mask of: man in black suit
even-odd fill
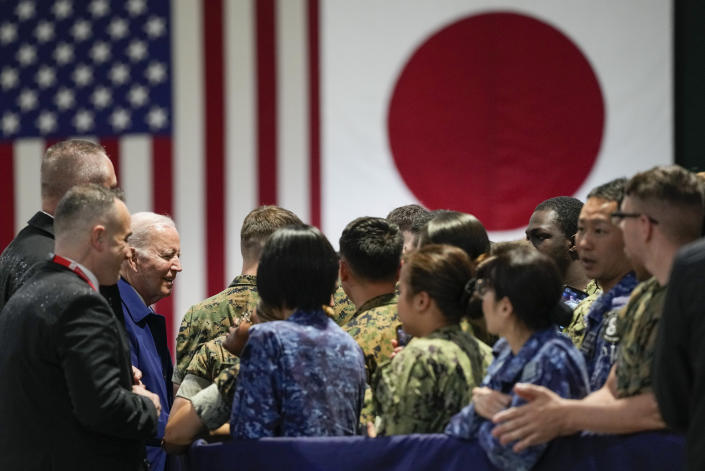
[[[145,469],[143,440],[155,435],[160,405],[158,396],[149,392],[140,384],[133,384],[128,345],[123,332],[108,303],[97,291],[98,284],[112,285],[117,282],[121,265],[128,255],[127,239],[130,232],[130,215],[125,205],[113,191],[98,185],[86,185],[72,188],[58,204],[55,216],[55,256],[33,268],[33,274],[7,303],[0,317],[0,425],[0,469],[105,469],[125,470]]]
[[[655,394],[664,420],[669,427],[678,432],[686,433],[687,464],[689,470],[705,470],[705,367],[705,314],[705,240],[701,239],[681,249],[675,259],[666,296],[657,342],[652,375]]]
[[[0,256],[0,309],[28,277],[29,269],[38,262],[46,260],[54,247],[53,215],[60,199],[74,185],[93,183],[113,188],[118,184],[112,163],[101,146],[86,140],[69,140],[60,142],[47,149],[41,165],[41,188],[42,208],[28,221],[28,225],[19,232],[15,238],[5,249]]]

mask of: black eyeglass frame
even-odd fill
[[[653,224],[659,224],[658,220],[655,219],[647,214],[643,213],[633,213],[629,212],[615,211],[610,214],[610,219],[613,224],[617,225],[622,219],[629,218],[638,218],[644,216]]]

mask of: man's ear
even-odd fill
[[[107,232],[105,226],[98,224],[93,227],[91,233],[91,246],[99,251],[103,250],[107,241]]]
[[[568,238],[567,239],[569,243],[568,251],[570,256],[571,260],[577,260],[579,257],[577,250],[577,247],[575,243],[575,235],[573,235]]]
[[[339,261],[339,277],[341,282],[346,281],[349,279],[350,275],[350,269],[346,261],[342,258]]]
[[[131,270],[136,271],[137,271],[137,251],[134,247],[130,246],[128,248],[128,254],[127,261],[129,266]]]

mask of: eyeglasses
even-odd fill
[[[629,218],[638,218],[644,216],[653,224],[658,224],[659,222],[655,219],[648,215],[643,213],[631,213],[619,211],[615,211],[610,214],[611,221],[614,225],[618,225],[622,219]]]

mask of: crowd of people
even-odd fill
[[[71,139],[49,147],[41,163],[42,207],[0,255],[0,374],[0,469],[168,469],[167,453],[181,453],[199,436],[234,438],[365,435],[371,437],[417,433],[443,433],[461,440],[475,440],[497,468],[517,470],[533,468],[552,439],[571,434],[618,434],[664,429],[687,434],[688,465],[692,470],[705,467],[705,409],[701,311],[705,253],[702,237],[705,217],[705,185],[701,177],[678,166],[657,167],[601,184],[589,193],[585,202],[561,195],[540,202],[527,218],[526,240],[492,243],[481,221],[469,214],[450,210],[430,210],[414,204],[396,208],[383,218],[366,216],[352,220],[340,234],[337,254],[326,236],[288,210],[274,206],[255,207],[244,219],[241,230],[242,270],[225,290],[191,307],[183,316],[176,340],[176,363],[171,363],[165,321],[151,306],[171,293],[181,267],[178,226],[167,215],[128,213],[111,162],[100,145]]]

